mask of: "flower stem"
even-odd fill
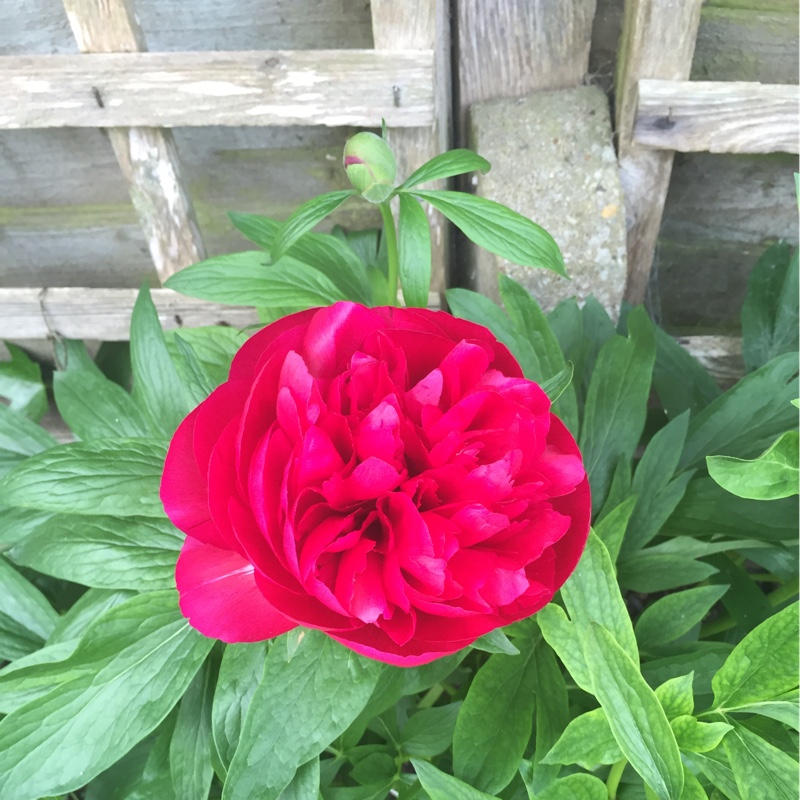
[[[611,768],[606,782],[608,795],[609,800],[616,800],[617,792],[624,770],[627,765],[627,759],[624,758],[614,764]]]
[[[397,238],[395,224],[389,201],[386,201],[380,204],[380,208],[384,226],[384,235],[386,239],[388,266],[388,296],[387,300],[389,305],[394,306],[398,305],[397,298],[399,279],[399,268],[398,259]]]

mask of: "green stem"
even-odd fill
[[[608,795],[609,800],[616,800],[618,788],[624,771],[627,764],[627,759],[624,758],[614,764],[611,768],[606,782]]]
[[[399,266],[396,229],[393,215],[390,206],[390,201],[379,204],[384,226],[384,234],[386,238],[388,265],[388,305],[397,306],[397,299],[399,280]]]

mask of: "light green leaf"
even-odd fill
[[[215,383],[199,359],[192,346],[178,334],[173,339],[175,347],[176,355],[171,355],[183,383],[184,389],[193,405],[198,405],[208,397],[216,387]]]
[[[211,753],[211,707],[215,676],[211,660],[207,659],[190,684],[179,705],[175,726],[169,749],[170,772],[176,797],[182,800],[207,800],[210,789],[213,773],[210,757]]]
[[[621,457],[630,457],[639,443],[645,420],[655,353],[654,327],[641,307],[630,312],[627,320],[630,338],[614,336],[602,346],[589,384],[580,439],[580,445],[592,489],[594,511],[601,507],[609,489],[613,470]]]
[[[796,731],[800,730],[800,709],[796,690],[794,696],[771,701],[764,701],[739,707],[732,713],[758,714],[781,722]]]
[[[584,656],[582,643],[578,636],[576,626],[571,622],[562,608],[552,601],[537,613],[537,620],[543,636],[559,657],[578,686],[585,691],[592,693],[592,683]]]
[[[212,739],[222,766],[226,775],[238,744],[243,724],[253,696],[263,674],[267,651],[265,642],[227,644],[223,655],[212,706]]]
[[[615,507],[611,511],[596,522],[594,528],[595,533],[607,548],[611,560],[615,563],[625,540],[626,533],[629,527],[629,522],[637,500],[637,496],[631,496]]]
[[[457,702],[446,705],[419,711],[413,715],[401,730],[398,742],[403,753],[414,756],[432,757],[441,753],[448,749],[452,742],[457,717],[461,706],[461,702]]]
[[[11,357],[10,361],[0,362],[0,397],[5,398],[12,410],[34,421],[38,421],[46,413],[48,406],[46,391],[41,375],[41,368],[19,347],[7,341],[5,345]]]
[[[611,730],[606,714],[602,708],[598,708],[574,718],[554,746],[543,760],[544,763],[569,765],[576,764],[587,770],[592,770],[599,765],[613,764],[622,759],[623,755]]]
[[[653,593],[673,589],[702,581],[717,572],[716,567],[686,556],[663,553],[651,553],[645,549],[620,562],[618,566],[618,577],[620,585],[626,589],[643,593]]]
[[[797,431],[787,431],[760,456],[752,460],[748,460],[725,456],[708,456],[706,460],[710,476],[726,490],[740,497],[761,500],[770,500],[792,496],[798,494],[798,478],[800,472],[798,468],[800,436]]]
[[[684,765],[684,785],[680,800],[708,800],[708,796],[705,791],[702,785],[692,772]]]
[[[551,379],[546,380],[541,383],[541,388],[548,396],[552,403],[556,403],[568,387],[571,386],[573,374],[573,366],[570,361],[565,368]]]
[[[606,714],[613,733],[623,753],[636,771],[661,800],[679,800],[683,786],[683,769],[676,740],[665,714],[654,692],[646,683],[637,666],[620,646],[609,631],[599,625],[591,624],[584,639],[586,659],[592,679],[594,693]]]
[[[236,752],[230,766],[223,795],[224,800],[244,800],[256,796],[261,800],[275,800],[291,781],[298,767],[316,756],[334,739],[346,730],[368,701],[380,673],[380,665],[348,650],[320,632],[309,630],[291,661],[287,661],[285,647],[273,645],[266,662],[264,676],[251,701]]]
[[[167,349],[157,312],[150,296],[149,290],[145,285],[139,292],[132,314],[130,356],[134,379],[133,396],[147,416],[152,430],[167,438],[171,437],[182,420],[191,410],[189,399]]]
[[[742,800],[796,800],[798,793],[798,762],[782,751],[741,725],[737,725],[734,730],[725,737],[723,744]]]
[[[317,800],[320,796],[320,759],[316,757],[299,767],[291,782],[281,794],[279,800]]]
[[[349,198],[357,193],[353,190],[341,190],[324,194],[307,201],[296,208],[277,233],[273,242],[271,253],[273,262],[277,262],[304,233],[308,232]]]
[[[163,517],[164,513],[159,494],[159,490],[166,448],[160,441],[130,438],[65,444],[29,458],[0,481],[0,502],[17,507],[76,514],[99,515]]]
[[[190,628],[178,610],[175,591],[143,594],[109,612],[88,631],[75,654],[68,659],[77,676],[5,717],[0,723],[0,794],[20,800],[34,800],[42,796],[75,790],[115,762],[162,721],[186,689],[213,643]],[[94,641],[93,633],[104,634]]]
[[[714,708],[719,711],[731,710],[746,705],[776,698],[798,686],[798,603],[794,603],[768,619],[748,634],[734,649],[712,682],[715,700]]]
[[[536,796],[536,800],[607,800],[608,796],[606,785],[596,777],[584,774],[573,774],[560,779]]]
[[[56,443],[52,436],[37,424],[20,413],[0,402],[0,449],[8,452],[25,456],[32,455],[53,447]]]
[[[485,174],[492,168],[488,161],[469,149],[455,149],[438,155],[431,159],[416,170],[395,190],[398,194],[422,183],[448,178],[470,172],[477,171]]]
[[[184,328],[165,332],[165,340],[171,356],[181,371],[181,361],[178,350],[177,340],[181,339],[192,348],[197,359],[215,387],[227,380],[229,369],[233,357],[247,339],[246,333],[230,327],[222,326],[209,326],[197,328]]]
[[[481,197],[460,192],[444,191],[415,191],[414,195],[427,201],[444,215],[472,241],[490,252],[523,266],[547,268],[566,278],[562,255],[554,239],[541,227],[523,216],[500,204]]]
[[[48,645],[73,640],[77,641],[94,621],[107,611],[135,596],[136,592],[129,590],[89,589],[76,601],[66,613],[61,616],[48,640]]]
[[[716,750],[703,754],[694,753],[688,754],[688,758],[691,763],[697,766],[718,790],[722,792],[726,800],[742,800],[736,785],[730,763],[723,747]]]
[[[681,715],[669,721],[681,751],[703,753],[713,750],[720,744],[727,733],[732,730],[734,726],[721,722],[706,723],[698,721],[693,715]]]
[[[48,519],[8,553],[15,562],[55,577],[99,588],[127,588],[144,591],[174,587],[175,562],[185,536],[168,521],[141,517],[83,516],[68,514],[57,514]]]
[[[508,638],[501,628],[498,628],[478,638],[471,646],[475,649],[490,653],[504,653],[508,655],[518,655],[520,651]]]
[[[419,780],[431,800],[495,800],[492,795],[487,794],[474,788],[460,780],[441,771],[428,762],[415,759],[410,759]]]
[[[669,679],[656,688],[655,693],[667,717],[670,721],[680,716],[691,715],[694,709],[694,697],[693,688],[694,672],[688,674]]]
[[[725,585],[718,586],[702,586],[668,595],[657,600],[645,609],[637,621],[635,628],[636,636],[640,646],[644,648],[652,648],[678,639],[700,622],[725,593],[729,587]]]
[[[399,258],[399,277],[406,306],[427,308],[428,296],[431,278],[431,238],[427,216],[421,205],[409,195],[401,194],[399,198],[398,252]]]
[[[457,720],[453,740],[453,770],[456,777],[482,791],[494,794],[507,786],[516,773],[531,735],[534,706],[535,668],[534,654],[536,639],[518,638],[516,642],[521,654],[514,656],[499,654],[492,655],[478,671],[470,686]]]

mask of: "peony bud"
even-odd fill
[[[348,178],[356,190],[367,200],[374,203],[383,203],[394,189],[397,169],[395,157],[391,149],[381,137],[369,132],[361,132],[348,139],[344,149],[344,165]]]

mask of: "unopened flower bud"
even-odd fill
[[[361,132],[348,139],[344,149],[344,165],[348,178],[356,190],[367,200],[374,203],[384,202],[394,189],[397,169],[395,157],[391,149],[381,137],[369,132]]]

